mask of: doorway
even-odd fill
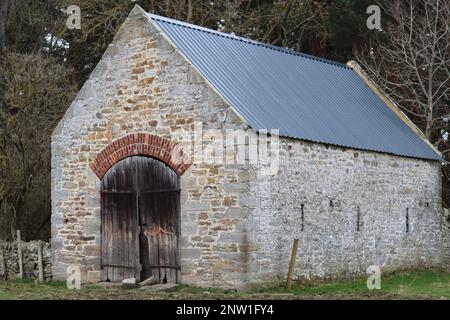
[[[116,163],[102,178],[100,190],[101,196],[101,208],[102,234],[101,257],[102,281],[119,282],[127,278],[135,278],[138,282],[153,276],[158,283],[178,283],[180,279],[180,197],[179,178],[175,172],[163,162],[150,157],[140,156],[131,156]]]

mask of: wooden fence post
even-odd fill
[[[2,273],[3,271],[2,278],[5,280],[7,280],[7,273],[5,257],[4,253],[3,248],[4,247],[0,246],[0,256],[2,263],[1,268],[2,266]]]
[[[294,239],[291,255],[289,268],[287,278],[286,289],[289,290],[291,289],[292,283],[292,278],[294,270],[297,251],[299,239]]]
[[[17,230],[17,244],[18,250],[19,268],[19,275],[20,279],[23,279],[23,267],[22,254],[21,239],[21,235],[20,230]]]
[[[39,282],[44,282],[44,276],[43,265],[42,248],[42,242],[40,241],[38,241],[38,262],[39,278]]]

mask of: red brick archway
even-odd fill
[[[190,167],[191,163],[189,156],[185,154],[180,146],[168,139],[154,135],[145,133],[133,133],[118,139],[106,146],[96,157],[90,164],[90,167],[100,180],[108,170],[115,164],[121,160],[130,156],[141,155],[157,158],[165,163],[175,171],[177,175],[181,175]]]

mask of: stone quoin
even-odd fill
[[[228,131],[239,130],[248,133],[249,139],[224,141],[222,145],[247,146],[262,133],[248,122],[258,111],[242,111],[230,92],[214,84],[167,34],[172,27],[197,28],[182,23],[168,22],[165,30],[147,13],[136,5],[52,134],[51,192],[52,196],[52,273],[54,278],[66,279],[68,266],[81,266],[83,283],[130,277],[130,273],[143,280],[141,272],[145,269],[158,273],[158,282],[173,281],[201,286],[241,288],[254,284],[274,283],[286,278],[293,238],[300,239],[294,277],[346,278],[365,274],[369,265],[380,265],[382,272],[411,268],[444,267],[449,264],[449,234],[441,203],[441,162],[433,158],[398,154],[378,148],[351,147],[321,140],[316,142],[279,133],[279,165],[273,174],[263,174],[263,164],[206,161],[195,161],[190,146],[200,140],[205,148],[214,142],[195,134],[194,125],[199,122],[204,130]],[[395,127],[400,121],[416,137],[410,148],[420,143],[432,154],[432,149],[405,120],[386,103],[383,113]],[[163,214],[170,209],[175,227],[158,224],[153,215]],[[298,57],[314,65],[317,70],[324,68],[342,68],[320,60]],[[154,249],[168,255],[165,263],[152,264]],[[263,50],[276,49],[237,39],[236,47],[251,45]],[[152,224],[133,219],[144,211],[149,213]],[[405,135],[400,134],[386,139],[385,146],[393,145]],[[163,177],[164,187],[153,186],[153,177]],[[153,176],[135,177],[127,172],[152,172]],[[124,238],[116,238],[114,228],[124,228]],[[274,53],[291,60],[294,56],[281,50]],[[364,141],[351,133],[342,136],[353,141]],[[117,185],[127,183],[135,189],[123,191]],[[264,73],[261,77],[276,85],[277,80]],[[151,158],[158,168],[147,167],[146,158]],[[166,239],[170,245],[155,244],[155,239]],[[233,159],[237,153],[225,152],[224,157]],[[207,36],[223,36],[201,29]],[[178,273],[172,277],[166,276],[173,268]],[[227,78],[233,75],[217,73],[217,77]],[[113,245],[105,254],[107,240]],[[332,116],[324,115],[324,120],[333,121]],[[166,205],[157,202],[175,199]],[[115,250],[126,254],[114,257]],[[320,119],[310,118],[311,125]],[[198,54],[208,55],[206,48]],[[330,78],[331,85],[340,81]]]

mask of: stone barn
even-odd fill
[[[80,266],[83,282],[118,281],[133,277],[140,281],[152,276],[161,283],[184,283],[202,286],[243,287],[255,283],[273,283],[286,277],[293,240],[299,239],[295,277],[337,278],[364,275],[369,265],[378,265],[384,271],[412,268],[442,267],[448,264],[448,230],[441,206],[441,156],[396,106],[388,100],[354,63],[342,64],[147,13],[136,5],[52,134],[52,264],[54,278],[66,278],[69,267]]]

